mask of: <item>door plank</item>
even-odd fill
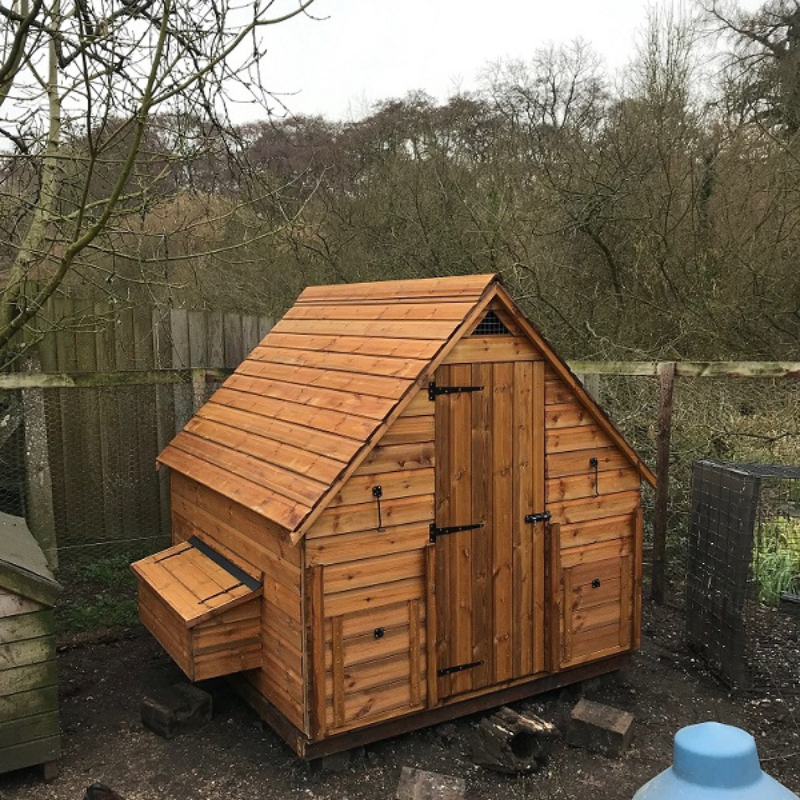
[[[494,681],[499,682],[511,679],[513,672],[513,652],[515,644],[513,636],[512,547],[513,457],[512,439],[507,432],[511,430],[513,418],[513,363],[498,363],[493,365],[492,465],[493,523],[493,575]]]
[[[545,511],[546,498],[545,469],[545,413],[544,392],[545,374],[544,363],[540,361],[532,363],[532,469],[534,506],[539,513]],[[546,602],[545,565],[546,561],[545,544],[547,533],[547,526],[542,523],[534,526],[533,537],[533,593],[534,613],[533,644],[533,672],[541,672],[546,668],[545,631],[545,612]]]
[[[471,427],[472,445],[471,467],[472,477],[472,522],[484,522],[484,528],[472,531],[472,591],[473,599],[472,638],[473,644],[471,662],[484,662],[471,671],[472,688],[477,689],[489,685],[493,673],[492,660],[492,550],[491,544],[494,533],[492,514],[491,487],[492,379],[492,364],[474,364],[472,368],[471,385],[483,386],[484,390],[473,394]]]
[[[472,472],[471,468],[472,442],[472,408],[473,392],[450,395],[452,405],[450,442],[452,463],[451,482],[451,519],[444,525],[457,525],[472,524]],[[472,622],[473,618],[472,573],[472,531],[466,531],[448,536],[452,563],[451,569],[455,568],[454,585],[456,595],[454,607],[457,617],[454,632],[453,663],[444,666],[460,665],[473,662]],[[471,690],[473,673],[472,669],[451,674],[451,691],[455,694]],[[472,370],[470,365],[457,365],[452,367],[452,379],[457,386],[471,386]]]
[[[528,362],[514,363],[513,388],[513,471],[515,479],[512,528],[513,536],[514,621],[515,627],[514,668],[516,677],[533,673],[533,538],[535,527],[524,523],[524,515],[536,512],[534,505],[532,453],[533,449],[533,412],[532,365]]]

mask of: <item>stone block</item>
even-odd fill
[[[566,736],[567,744],[612,757],[620,756],[628,747],[633,737],[634,715],[612,707],[584,699],[582,699],[572,710]]]
[[[464,779],[404,766],[402,770],[396,793],[396,800],[463,800],[465,792],[465,783]]]
[[[212,715],[212,699],[210,694],[190,684],[181,683],[144,698],[140,706],[141,719],[145,726],[167,739],[171,739],[177,734],[187,730],[198,728],[210,722]]]

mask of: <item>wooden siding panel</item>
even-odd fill
[[[305,729],[305,681],[303,677],[303,645],[304,633],[301,611],[301,548],[293,547],[285,532],[253,511],[182,475],[172,472],[173,529],[198,536],[241,567],[260,570],[263,574],[263,595],[260,602],[260,669],[247,675],[262,694],[299,729]]]
[[[172,473],[171,482],[173,495],[185,499],[221,523],[220,530],[225,532],[216,537],[221,544],[225,544],[225,536],[236,530],[257,548],[266,550],[284,564],[299,568],[300,560],[300,551],[292,545],[285,531],[251,510],[231,499],[178,473]],[[242,558],[247,549],[239,549],[237,557]],[[268,571],[258,563],[253,562],[255,566]],[[209,530],[206,532],[213,535],[214,531]],[[199,524],[200,529],[204,530],[203,524]]]
[[[350,613],[366,609],[373,609],[393,603],[410,601],[422,597],[424,593],[424,582],[422,577],[415,577],[410,579],[395,581],[379,586],[366,587],[362,589],[326,596],[326,615],[333,616]]]
[[[325,571],[325,589],[326,595],[372,586],[379,586],[393,581],[424,576],[423,550],[413,550],[408,552],[363,559],[346,563],[328,566]]]
[[[372,529],[377,531],[378,523],[376,501],[372,502],[329,508],[322,513],[306,535],[311,538],[330,535],[335,533],[352,532]],[[422,495],[389,500],[381,503],[383,525],[387,527],[425,521],[430,522],[433,518],[433,495]]]
[[[442,364],[470,364],[481,362],[530,361],[542,359],[542,355],[525,337],[499,336],[480,337],[475,336],[469,336],[462,339],[450,352],[444,360]]]
[[[400,417],[380,439],[381,446],[386,446],[428,442],[434,442],[434,414],[416,416]]]
[[[433,494],[434,488],[434,472],[433,468],[396,471],[369,475],[357,475],[350,478],[336,494],[331,502],[329,507],[360,504],[366,502],[374,502],[372,491],[375,486],[382,486],[382,501],[404,497]]]
[[[587,498],[639,489],[641,482],[641,477],[637,471],[629,467],[627,469],[611,470],[596,473],[592,471],[583,475],[554,478],[547,481],[546,488],[547,503],[552,503],[580,498]]]
[[[325,537],[313,537],[306,540],[308,566],[319,564],[336,564],[363,558],[369,558],[392,553],[401,553],[425,547],[429,539],[429,522],[418,522],[404,525],[386,527],[379,533],[374,530],[359,531],[352,533],[339,533]]]
[[[594,474],[595,469],[590,462],[593,458],[597,459],[597,472],[629,468],[629,463],[621,451],[613,447],[597,447],[583,450],[549,453],[547,459],[547,475],[549,479],[588,474]]]
[[[435,450],[433,442],[425,442],[407,445],[377,446],[355,471],[353,475],[365,475],[385,472],[418,469],[425,469],[435,466]]]

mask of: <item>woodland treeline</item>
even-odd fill
[[[622,75],[610,75],[588,45],[579,42],[536,51],[528,62],[488,64],[476,89],[438,104],[422,93],[383,102],[361,120],[348,122],[290,115],[224,129],[200,112],[159,114],[150,121],[119,212],[78,259],[60,289],[73,295],[280,314],[306,284],[499,271],[537,323],[566,356],[583,358],[797,359],[800,317],[800,4],[779,0],[748,16],[732,7],[710,6],[685,18],[655,10],[634,59]],[[112,115],[91,142],[76,127],[60,146],[64,186],[58,207],[64,221],[105,194],[117,177],[128,130],[124,119]],[[4,190],[0,199],[0,263],[12,259],[38,184],[36,159],[19,152],[2,160]],[[93,179],[79,193],[88,151],[93,153]]]

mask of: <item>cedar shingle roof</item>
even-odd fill
[[[382,431],[391,412],[427,370],[435,356],[453,336],[495,282],[496,275],[473,276],[311,287],[303,291],[296,303],[159,456],[159,462],[211,487],[290,531],[296,531],[354,458]]]

